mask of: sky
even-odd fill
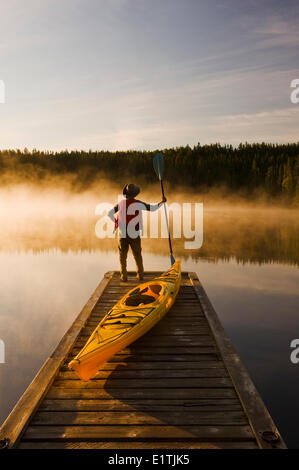
[[[0,0],[0,78],[5,86],[5,103],[0,103],[0,148],[32,148],[52,150],[74,149],[95,150],[162,149],[176,146],[216,143],[237,145],[241,142],[298,142],[299,104],[293,104],[290,99],[292,79],[299,79],[299,1],[293,0],[36,0]]]

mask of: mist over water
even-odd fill
[[[52,181],[45,185],[13,184],[0,188],[0,337],[5,343],[6,364],[0,364],[0,422],[2,422],[78,313],[106,271],[118,268],[117,240],[113,239],[97,239],[94,228],[99,217],[95,214],[96,205],[102,202],[115,203],[123,188],[104,179],[87,191],[75,191],[68,181]],[[299,383],[299,366],[290,363],[290,341],[299,336],[299,210],[266,204],[262,196],[257,200],[250,202],[233,195],[227,196],[220,190],[204,194],[196,194],[181,188],[174,192],[166,189],[169,204],[176,202],[204,202],[203,246],[196,250],[185,250],[184,240],[174,239],[174,253],[183,260],[182,270],[197,272],[221,319],[288,445],[299,447],[296,426],[299,415],[297,395]],[[169,267],[168,243],[166,239],[144,239],[142,243],[146,270],[163,270]],[[161,198],[159,184],[146,187],[138,197],[145,202],[157,203]],[[134,269],[133,257],[129,255],[129,269]]]
[[[63,188],[27,186],[22,185],[0,189],[0,229],[1,251],[14,252],[61,250],[62,252],[101,251],[111,251],[116,250],[115,240],[109,238],[103,239],[96,238],[95,225],[101,216],[95,215],[95,207],[102,202],[115,204],[122,191],[122,188],[109,189],[107,181],[103,181],[99,188],[83,192],[72,192]],[[176,255],[186,260],[190,258],[194,260],[201,258],[213,261],[234,259],[238,262],[263,263],[275,262],[299,265],[299,209],[266,205],[264,201],[250,202],[233,196],[229,199],[221,198],[216,194],[196,194],[180,190],[176,193],[172,192],[168,193],[168,203],[203,203],[203,245],[197,250],[185,250],[184,237],[173,239]],[[144,251],[166,256],[168,252],[168,244],[162,239],[158,244],[156,239],[144,238],[143,243]],[[145,202],[156,203],[161,199],[158,185],[141,192],[138,197]],[[164,217],[164,212],[159,210],[159,226]],[[172,216],[169,223],[173,235]]]

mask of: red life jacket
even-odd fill
[[[136,217],[137,217],[136,222],[136,230],[138,230],[142,228],[142,218],[141,211],[140,211],[136,209],[134,213],[128,215],[128,211],[129,207],[132,203],[136,203],[136,205],[139,201],[135,199],[124,199],[120,202],[119,206],[119,210],[118,214],[115,219],[115,231],[119,226],[122,227],[127,227],[130,221]]]

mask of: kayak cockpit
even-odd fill
[[[146,305],[154,302],[160,297],[162,289],[162,285],[153,283],[145,286],[146,287],[141,286],[131,291],[125,299],[123,303],[128,306],[136,307],[142,305]]]

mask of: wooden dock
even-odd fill
[[[120,283],[119,272],[107,273],[53,353],[45,363],[16,405],[0,430],[0,447],[28,449],[48,448],[144,449],[255,448],[286,448],[284,443],[263,402],[225,332],[196,274],[183,272],[182,285],[175,304],[165,317],[149,332],[128,348],[115,355],[90,382],[81,382],[73,371],[68,370],[67,364],[81,348],[105,313],[131,288],[138,284],[131,272],[127,283]],[[158,272],[147,272],[144,280],[151,280]]]

